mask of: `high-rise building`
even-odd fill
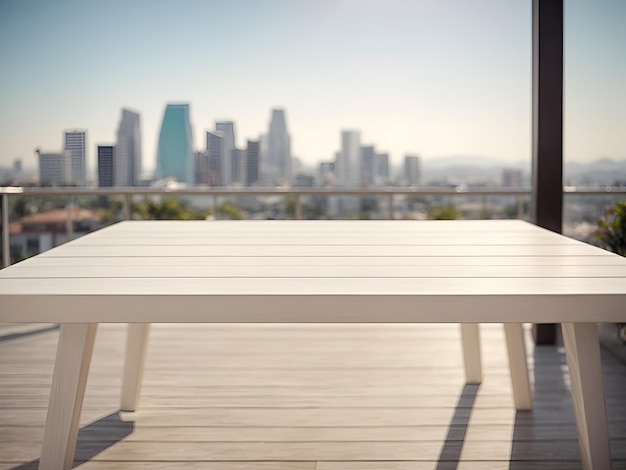
[[[356,130],[344,130],[341,134],[341,150],[337,155],[337,159],[335,168],[336,174],[336,185],[344,187],[355,187],[359,185],[360,173],[360,154],[361,150],[360,141],[360,132]]]
[[[246,157],[246,177],[245,186],[252,186],[257,184],[259,180],[260,146],[260,141],[247,140]]]
[[[232,183],[242,186],[246,185],[247,176],[246,174],[247,170],[247,166],[246,159],[247,153],[245,149],[236,149],[231,150],[232,178]]]
[[[267,135],[267,155],[264,155],[262,160],[263,168],[263,172],[266,176],[265,178],[272,184],[290,184],[292,176],[292,160],[290,146],[290,137],[287,130],[285,111],[282,109],[273,109],[269,126],[269,131]]]
[[[64,151],[69,151],[71,155],[71,163],[70,174],[71,182],[78,185],[84,185],[86,181],[86,130],[64,130]]]
[[[233,167],[237,165],[233,160],[233,152],[236,148],[235,129],[234,121],[217,121],[215,126],[216,132],[221,132],[223,139],[223,149],[221,165],[222,167],[222,182],[221,184],[225,186],[230,184],[235,181],[233,173]]]
[[[366,186],[370,186],[374,184],[375,180],[375,150],[373,146],[362,146],[360,151],[361,155],[360,162],[361,162],[360,169],[360,184]]]
[[[223,181],[225,181],[227,175],[230,180],[230,165],[228,169],[224,168],[226,159],[225,156],[225,151],[224,134],[220,131],[215,132],[215,133],[207,131],[206,134],[206,148],[209,158],[209,173],[210,171],[209,182],[210,185],[224,185]]]
[[[404,180],[408,186],[419,186],[421,183],[421,179],[420,156],[412,156],[406,155],[404,162]]]
[[[114,174],[115,162],[114,158],[115,152],[115,147],[108,145],[98,145],[97,148],[98,181],[98,187],[110,187],[114,186]]]
[[[39,172],[39,178],[41,186],[65,184],[71,183],[72,175],[72,155],[70,151],[58,152],[41,152],[38,148],[36,152],[38,156]]]
[[[262,133],[259,137],[260,148],[259,149],[259,160],[260,164],[259,169],[259,181],[263,184],[268,184],[272,182],[268,179],[267,170],[268,144],[268,136],[266,133]]]
[[[335,181],[335,162],[321,162],[319,165],[319,173],[318,178],[319,176],[318,186],[333,186]]]
[[[168,104],[165,110],[159,136],[157,154],[157,176],[161,178],[174,178],[183,183],[193,184],[194,161],[192,135],[192,131],[189,116],[189,104]]]
[[[198,151],[194,153],[195,163],[194,180],[196,185],[210,185],[210,178],[211,174],[210,169],[210,163],[209,152],[205,150],[206,151]]]
[[[115,158],[114,181],[114,186],[138,186],[141,169],[141,144],[140,121],[139,114],[127,109],[122,109],[122,114],[117,134],[117,143],[115,149]]]
[[[380,186],[389,184],[390,177],[389,168],[389,158],[388,154],[378,154],[378,152],[375,156],[374,173],[374,181],[376,185]]]

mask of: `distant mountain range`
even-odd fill
[[[596,184],[613,185],[626,185],[626,159],[616,160],[608,158],[603,158],[588,163],[568,162],[565,163],[565,180],[566,184],[577,185],[592,185]]]
[[[522,185],[530,185],[531,160],[509,163],[490,158],[475,156],[450,156],[422,161],[422,178],[423,184],[449,184],[453,185],[464,184],[487,185],[497,185],[501,183],[503,171],[507,169],[516,169],[522,172]],[[564,183],[570,185],[589,186],[626,185],[626,159],[615,160],[607,158],[604,158],[589,162],[576,162],[564,160]]]
[[[450,156],[426,160],[422,161],[422,181],[423,185],[440,184],[447,184],[454,185],[467,184],[493,186],[499,184],[502,179],[502,173],[504,169],[520,169],[524,176],[524,184],[529,184],[525,180],[529,178],[530,172],[530,162],[508,163],[489,158],[476,156]]]

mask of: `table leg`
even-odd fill
[[[480,348],[479,325],[475,323],[461,323],[461,333],[462,345],[465,369],[466,383],[469,384],[480,384],[482,381],[482,369]]]
[[[81,410],[96,332],[97,324],[65,324],[61,326],[53,375],[46,423],[39,466],[39,470],[54,469],[71,469],[73,464]]]
[[[125,367],[123,377],[121,401],[121,410],[126,411],[136,411],[138,404],[141,390],[148,340],[150,323],[132,323],[128,325]]]
[[[563,323],[562,330],[569,371],[572,398],[576,420],[581,456],[584,470],[598,469],[611,469],[610,447],[603,381],[597,327],[596,323]]]
[[[504,323],[504,329],[508,354],[511,379],[515,406],[517,410],[532,410],[532,402],[527,361],[523,327],[522,323]]]

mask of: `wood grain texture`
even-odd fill
[[[126,343],[126,354],[124,372],[122,382],[122,388],[120,404],[120,409],[126,411],[135,411],[138,405],[140,398],[141,389],[143,382],[143,374],[149,334],[150,324],[133,323],[128,325],[128,329]]]
[[[569,369],[572,398],[579,436],[583,468],[590,470],[596,468],[608,468],[611,460],[607,421],[598,337],[596,326],[587,324],[563,324],[562,328]]]
[[[51,386],[50,397],[41,454],[42,462],[40,466],[41,470],[69,469],[72,465],[84,395],[97,327],[97,324],[70,324],[61,327],[59,340]]]
[[[0,321],[9,322],[247,322],[505,322],[543,322],[626,321],[626,259],[524,222],[510,221],[243,221],[196,222],[164,221],[123,222],[100,230],[0,271]]]
[[[370,470],[374,469],[573,470],[582,469],[563,347],[533,347],[525,330],[535,407],[532,412],[515,413],[502,325],[480,325],[483,348],[483,383],[473,392],[465,388],[459,328],[454,325],[260,325],[226,324],[221,325],[153,324],[146,360],[141,406],[135,413],[118,413],[124,359],[126,324],[100,325],[84,400],[75,464],[93,470],[186,469]],[[58,330],[46,330],[42,333],[0,342],[0,469],[35,470],[40,452]],[[607,354],[602,355],[614,469],[626,469],[626,367]]]

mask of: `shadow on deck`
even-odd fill
[[[475,469],[581,469],[564,352],[560,347],[528,345],[534,393],[533,412],[514,412],[504,341],[500,325],[481,325],[484,379],[480,386],[464,384],[458,329],[455,325],[155,325],[152,330],[140,409],[137,413],[118,412],[125,330],[124,325],[102,325],[99,330],[86,393],[74,466],[87,469],[247,469],[400,469],[460,470]],[[42,327],[38,333],[15,334],[0,344],[0,470],[37,468],[58,331],[51,327]],[[626,469],[626,365],[603,350],[603,366],[614,469]]]

